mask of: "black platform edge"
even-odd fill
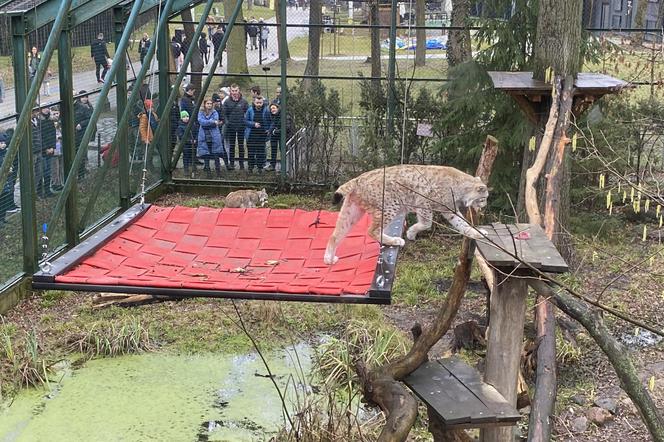
[[[385,304],[391,303],[391,296],[392,288],[396,274],[396,267],[399,247],[382,245],[380,254],[378,258],[373,280],[370,288],[368,292],[370,298],[386,300]],[[391,236],[402,237],[405,220],[405,213],[396,217],[389,225],[386,233]]]
[[[136,204],[122,214],[117,218],[87,238],[79,244],[53,261],[48,263],[49,267],[47,271],[41,270],[33,275],[33,288],[39,288],[36,284],[55,284],[55,277],[71,269],[96,251],[104,244],[112,239],[118,234],[138,219],[150,208],[151,204]]]
[[[48,282],[43,280],[33,281],[32,285],[34,289],[60,290],[90,292],[102,292],[132,294],[146,294],[179,298],[183,299],[200,297],[245,300],[264,300],[285,301],[352,304],[367,304],[386,305],[390,303],[390,298],[356,295],[331,295],[278,293],[268,292],[197,290],[193,289],[164,288],[131,286],[79,284]]]

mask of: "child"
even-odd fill
[[[44,78],[43,85],[43,95],[48,96],[52,95],[51,94],[50,86],[50,82],[53,77],[53,72],[49,69],[48,69]]]
[[[195,170],[194,151],[195,138],[192,130],[191,129],[183,144],[182,153],[183,151],[183,159],[185,176],[190,176],[190,168],[191,170],[192,178]],[[185,131],[190,119],[189,113],[186,111],[180,111],[180,119],[176,133],[177,139],[181,142],[183,139]]]

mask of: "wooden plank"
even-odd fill
[[[481,420],[482,416],[487,416],[485,422],[495,421],[495,417],[491,417],[488,408],[470,391],[436,361],[428,361],[403,380],[422,401],[436,411],[445,425],[450,426],[461,424],[469,424],[473,421]]]
[[[490,241],[482,240],[477,240],[476,243],[478,249],[487,262],[496,267],[513,267],[515,263],[514,259],[498,248],[491,243],[492,242],[499,246],[503,247],[509,250],[504,243],[500,235],[496,230],[495,225],[489,226],[480,226],[480,228],[485,229],[488,233],[486,238]]]
[[[523,72],[512,72],[490,71],[488,73],[496,89],[514,92],[520,92],[527,95],[535,93],[551,93],[552,86],[542,81],[532,79],[532,72],[527,71]],[[627,87],[633,87],[630,83],[608,75],[596,73],[579,73],[575,81],[575,94],[587,94],[602,95],[616,92]]]
[[[504,397],[492,386],[481,381],[479,373],[474,369],[461,361],[457,358],[445,358],[437,361],[444,367],[467,388],[478,397],[496,418],[496,422],[515,423],[521,419],[520,413],[506,401]]]
[[[510,232],[510,236],[514,238],[513,243],[517,245],[519,258],[529,264],[536,268],[541,268],[541,264],[542,258],[539,249],[532,247],[533,242],[529,239],[537,235],[537,229],[542,230],[537,226],[526,224],[520,224],[518,225],[508,225],[507,228]],[[520,234],[524,234],[528,235],[528,239],[518,239]]]
[[[540,265],[536,267],[545,272],[560,273],[567,272],[569,269],[568,265],[558,251],[552,242],[548,238],[540,226],[524,224],[517,224],[516,228],[523,228],[530,225],[529,232],[532,238],[528,240],[531,249],[536,250],[537,252]]]

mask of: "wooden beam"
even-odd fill
[[[532,101],[529,100],[525,95],[519,94],[510,94],[524,113],[526,117],[531,123],[536,125],[538,121],[537,113]]]
[[[505,277],[501,274],[496,274],[490,304],[490,314],[491,320],[488,331],[488,338],[485,377],[484,381],[497,389],[503,396],[508,403],[515,407],[517,398],[517,385],[521,352],[523,343],[527,287],[525,279],[516,277]],[[481,429],[480,438],[483,442],[507,442],[513,440],[513,427],[503,428],[502,427]]]

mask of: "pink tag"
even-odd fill
[[[522,231],[515,235],[515,239],[520,240],[526,240],[530,239],[530,233],[527,231]]]

